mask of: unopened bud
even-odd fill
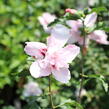
[[[77,13],[77,10],[68,8],[68,9],[65,10],[66,13],[74,14]]]

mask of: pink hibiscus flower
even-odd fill
[[[57,40],[63,41],[62,40],[62,39],[64,40],[68,40],[68,43],[75,43],[77,42],[81,45],[83,45],[83,36],[82,38],[80,29],[83,25],[81,20],[68,20],[67,22],[66,20],[67,26],[68,24],[71,28],[72,29],[67,28],[63,25],[62,24],[58,24],[54,26],[51,32],[52,36],[56,37],[57,38]],[[96,30],[88,34],[86,38],[86,42],[85,45],[87,46],[89,42],[89,40],[94,40],[99,43],[102,44],[109,44],[109,41],[107,41],[107,37],[108,37],[104,31],[102,30]],[[85,27],[90,28],[94,26],[97,18],[97,14],[94,12],[86,16],[85,20],[84,18],[84,23]],[[70,12],[71,14],[73,10],[70,10]],[[65,12],[69,12],[69,8],[68,10]],[[64,32],[63,30],[64,27]],[[59,37],[56,36],[61,36]]]
[[[25,46],[24,51],[29,55],[35,57],[35,63],[34,61],[30,67],[30,72],[33,77],[37,78],[45,76],[49,76],[52,73],[55,78],[55,79],[63,83],[67,83],[70,79],[71,78],[69,69],[67,68],[69,68],[69,64],[67,63],[69,63],[79,54],[80,50],[80,48],[75,45],[72,45],[70,44],[63,48],[62,48],[66,42],[64,40],[64,43],[60,43],[55,37],[49,37],[47,40],[47,47],[45,44],[38,42],[26,42],[27,45]]]

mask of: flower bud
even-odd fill
[[[65,10],[66,13],[74,14],[77,13],[77,10],[68,8],[68,9]]]

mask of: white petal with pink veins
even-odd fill
[[[54,21],[56,19],[55,15],[53,15],[49,13],[46,12],[41,15],[43,16],[39,16],[38,19],[42,26],[46,26],[50,23]]]
[[[75,32],[80,30],[79,29],[81,26],[82,28],[82,21],[80,20],[68,20],[67,22],[66,20],[67,25],[71,27],[71,30],[72,28]]]
[[[37,58],[43,58],[47,50],[47,46],[45,44],[38,42],[26,42],[27,45],[25,46],[24,50],[27,54],[31,56],[35,56]]]
[[[109,41],[107,41],[108,36],[106,34],[103,30],[96,30],[88,36],[90,39],[94,40],[99,43],[104,44],[109,44]]]
[[[63,83],[68,83],[71,77],[70,72],[67,68],[61,68],[58,70],[53,70],[52,73],[56,80],[57,80]]]
[[[30,71],[31,75],[35,78],[37,78],[50,75],[51,73],[51,69],[49,68],[44,68],[46,69],[41,68],[38,62],[33,62],[31,66],[30,67]]]
[[[67,46],[58,51],[58,52],[60,55],[61,60],[63,60],[67,63],[69,63],[73,60],[74,60],[76,56],[80,53],[80,48],[78,46],[74,45],[67,45]]]
[[[51,29],[51,27],[48,27],[48,23],[49,24],[55,20],[56,18],[56,16],[46,12],[41,15],[43,16],[39,16],[38,19],[40,23],[43,27],[46,33],[47,31],[49,33]]]
[[[51,36],[55,37],[56,39],[56,40],[60,41],[61,46],[64,46],[65,44],[71,36],[70,31],[70,29],[65,26],[61,24],[56,24],[53,28],[51,32]]]
[[[69,45],[70,43],[74,43],[78,42],[81,36],[80,37],[81,33],[79,29],[81,26],[82,28],[82,22],[79,20],[75,21],[77,20],[69,20],[66,22],[68,26],[69,25],[71,27],[70,34],[71,32],[71,36],[68,41]]]
[[[46,12],[47,13],[43,13],[43,18],[45,22],[47,25],[52,22],[56,19],[56,16]]]
[[[86,16],[85,21],[84,23],[86,27],[93,27],[97,19],[97,13],[94,12]]]
[[[47,43],[48,49],[47,53],[51,54],[58,50],[64,46],[64,45],[63,41],[62,43],[60,39],[59,41],[56,37],[51,36],[47,38]]]

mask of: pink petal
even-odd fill
[[[50,65],[51,69],[56,69],[57,70],[63,67],[69,68],[67,67],[69,67],[66,61],[64,61],[64,60],[61,55],[63,55],[59,52],[57,51],[51,54],[48,54],[46,57],[46,61],[47,59],[46,63],[48,61]]]
[[[46,26],[50,23],[54,21],[56,19],[55,15],[53,15],[49,13],[46,12],[41,15],[43,16],[39,16],[38,19],[42,26]]]
[[[61,45],[62,43],[54,37],[52,36],[51,36],[47,38],[47,46],[52,48],[56,47],[60,47],[59,48],[63,46]]]
[[[94,12],[86,16],[85,21],[84,23],[86,27],[93,27],[97,19],[97,14]]]
[[[68,83],[71,77],[70,72],[67,68],[62,68],[58,70],[53,70],[52,73],[54,75],[55,79],[63,83]]]
[[[50,33],[51,29],[51,27],[47,27],[48,25],[49,24],[55,20],[56,18],[56,16],[46,12],[41,15],[43,16],[39,16],[38,19],[40,23],[43,27],[45,31],[45,32]]]
[[[68,24],[71,28],[71,32],[70,30],[71,36],[68,41],[68,43],[75,43],[79,41],[80,39],[80,37],[81,33],[79,29],[82,25],[82,23],[79,19],[78,21],[74,20],[68,20],[67,22],[67,26]]]
[[[37,58],[43,58],[44,57],[47,50],[47,48],[45,44],[38,42],[26,42],[27,45],[25,46],[24,50],[27,54],[31,56],[35,56]]]
[[[65,47],[61,49],[57,52],[59,54],[60,58],[60,59],[64,61],[64,63],[70,63],[75,57],[76,59],[76,57],[79,53],[80,52],[80,48],[78,46],[69,44],[70,45],[68,45]]]
[[[75,31],[80,31],[78,30],[81,26],[82,28],[82,24],[81,20],[69,20],[65,22],[68,24],[66,25],[68,25]]]
[[[39,63],[37,62],[33,62],[31,66],[30,67],[30,71],[31,75],[35,78],[37,78],[50,75],[51,74],[51,70],[49,68],[45,68],[45,69],[40,67]]]
[[[70,29],[65,26],[61,24],[58,24],[54,26],[51,32],[51,36],[55,37],[55,38],[59,43],[60,41],[60,45],[63,46],[64,46],[67,41],[68,41],[69,37],[71,37],[70,30]]]
[[[63,41],[57,39],[56,37],[51,36],[47,38],[47,43],[48,49],[47,53],[50,53],[51,54],[56,51],[63,47],[64,45]]]
[[[43,17],[47,25],[52,22],[56,19],[56,16],[46,12],[46,13],[43,14]]]
[[[72,44],[78,42],[78,37],[76,33],[73,37],[72,35],[67,42],[68,44]]]
[[[94,32],[89,35],[89,38],[96,41],[97,42],[103,44],[109,44],[109,41],[107,41],[107,37],[108,37],[104,31],[102,30],[95,30]]]
[[[52,28],[48,27],[48,21],[47,23],[41,15],[39,18],[38,16],[38,19],[41,25],[42,25],[45,32],[49,33],[51,29]]]

